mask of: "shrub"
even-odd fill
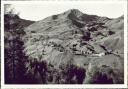
[[[111,35],[115,34],[115,32],[113,31],[108,31],[108,34]]]
[[[58,15],[53,15],[52,18],[54,20],[56,20],[58,17]]]

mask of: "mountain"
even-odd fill
[[[56,15],[53,15],[42,20],[35,22],[23,29],[23,31],[26,33],[21,37],[24,44],[23,47],[23,52],[28,58],[26,64],[25,62],[25,66],[27,70],[25,74],[26,74],[30,76],[26,78],[29,78],[34,79],[32,83],[43,84],[41,83],[50,84],[114,84],[122,84],[124,80],[124,70],[123,72],[124,66],[123,68],[124,62],[124,36],[124,26],[123,28],[124,21],[124,17],[122,16],[118,18],[114,19],[113,19],[106,17],[102,17],[95,15],[91,15],[85,14],[80,11],[76,9],[72,9]]]

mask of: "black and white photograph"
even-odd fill
[[[122,85],[126,84],[127,78],[126,72],[127,70],[127,28],[127,24],[126,19],[127,15],[125,7],[125,2],[116,2],[118,3],[110,2],[96,2],[92,1],[88,2],[84,1],[65,1],[46,1],[38,3],[33,2],[27,3],[21,3],[14,1],[16,3],[3,3],[3,25],[2,34],[3,32],[2,44],[4,44],[3,49],[2,66],[1,66],[4,73],[1,74],[3,81],[4,85],[51,85],[75,85],[114,85]]]

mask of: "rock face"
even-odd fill
[[[32,83],[36,83],[57,84],[114,84],[122,84],[124,80],[123,66],[124,62],[124,50],[124,40],[123,35],[124,37],[123,23],[124,19],[122,15],[121,17],[115,19],[111,19],[106,17],[101,17],[94,15],[88,15],[83,13],[76,9],[72,9],[57,15],[50,16],[40,21],[34,23],[24,29],[25,33],[25,34],[22,38],[22,39],[24,43],[24,48],[23,52],[28,56],[28,61],[25,65],[27,69],[26,74],[28,74],[30,79],[30,77],[30,76],[34,76],[31,78],[35,79],[36,82],[32,82]]]

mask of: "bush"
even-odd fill
[[[63,65],[63,67],[61,67],[61,75],[64,76],[60,79],[63,80],[65,81],[62,83],[67,84],[82,84],[85,78],[86,74],[86,70],[83,68],[76,66],[73,64],[73,60],[71,59],[68,63],[67,65]]]
[[[54,20],[56,20],[58,17],[58,15],[53,15],[52,18]]]
[[[118,69],[115,73],[115,70],[108,66],[104,65],[100,66],[102,67],[98,67],[96,66],[91,69],[92,70],[87,73],[89,75],[87,77],[89,78],[88,83],[91,84],[89,83],[94,84],[123,84],[123,80],[122,82],[123,77],[122,77],[120,72],[119,71]]]
[[[108,31],[108,34],[111,35],[115,34],[115,32],[113,31]]]

